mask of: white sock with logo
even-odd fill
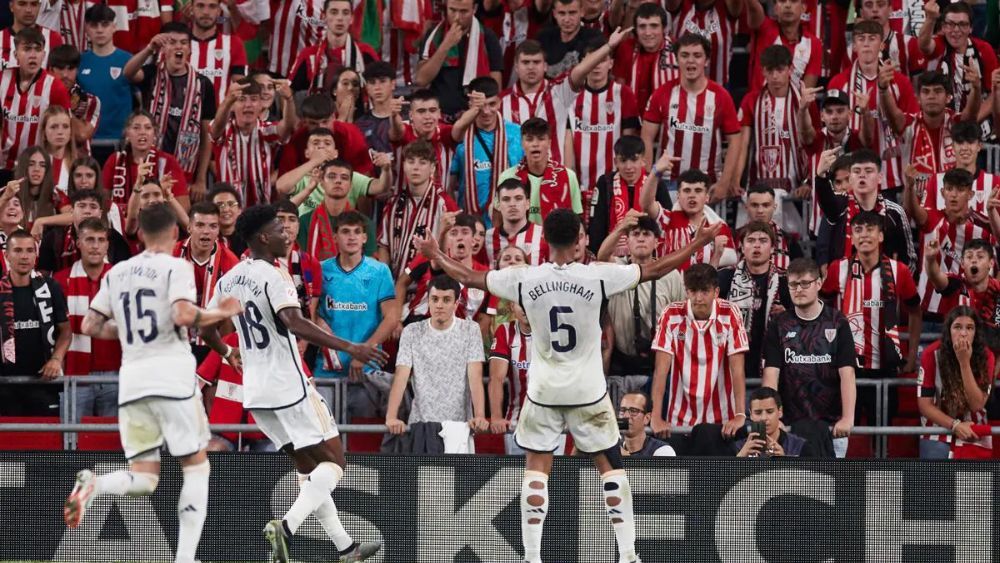
[[[617,541],[620,556],[622,560],[629,561],[636,560],[635,545],[636,536],[633,513],[633,502],[630,484],[624,470],[612,470],[602,475],[601,479],[606,511],[612,524]]]
[[[178,502],[179,531],[176,558],[177,562],[191,562],[195,560],[195,556],[207,513],[210,467],[208,460],[200,464],[183,467],[183,483]]]
[[[530,470],[526,470],[523,477],[520,500],[522,537],[525,553],[524,559],[529,563],[541,563],[540,555],[544,523],[547,512],[548,502],[548,491],[547,486],[548,476],[544,473]]]

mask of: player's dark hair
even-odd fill
[[[772,187],[766,183],[762,182],[758,182],[751,185],[747,190],[746,194],[748,196],[752,194],[768,194],[774,197],[775,193]]]
[[[581,221],[578,215],[577,215],[569,209],[562,208],[553,210],[543,219],[543,228],[544,238],[550,247],[566,249],[575,245],[580,237]]]
[[[83,220],[76,229],[76,234],[78,239],[81,237],[84,230],[88,230],[92,232],[98,233],[102,232],[107,233],[109,230],[107,224],[102,219],[95,217],[90,217]]]
[[[410,158],[418,158],[432,163],[436,163],[436,156],[434,147],[431,143],[423,139],[419,139],[403,147],[402,156],[404,161]]]
[[[641,4],[636,10],[632,24],[634,28],[638,28],[638,18],[648,19],[658,18],[665,29],[667,27],[668,17],[667,13],[663,6],[657,2],[647,2]]]
[[[862,164],[869,164],[867,163],[875,164],[880,171],[882,167],[882,160],[877,152],[871,149],[864,148],[856,150],[851,153],[851,166]]]
[[[531,55],[544,54],[543,48],[540,42],[534,39],[527,39],[518,45],[515,51],[515,61],[522,55]]]
[[[75,190],[69,194],[68,198],[71,206],[75,205],[78,201],[93,200],[103,209],[105,202],[103,193],[96,189],[90,190],[86,189],[84,190]]]
[[[751,221],[742,229],[740,243],[750,234],[755,233],[763,233],[767,235],[771,242],[772,246],[776,245],[777,241],[777,237],[775,232],[771,225],[762,221]]]
[[[883,34],[882,25],[873,20],[861,20],[855,22],[853,29],[853,34],[852,39],[856,39],[863,35],[875,35],[881,38]]]
[[[190,27],[185,23],[174,21],[172,21],[162,25],[160,29],[160,33],[171,33],[182,34],[191,39],[193,35]]]
[[[214,203],[214,199],[216,196],[224,193],[232,195],[240,206],[242,206],[242,198],[240,193],[232,184],[225,182],[216,182],[208,193],[206,199]]]
[[[298,208],[290,199],[286,198],[282,198],[274,202],[273,204],[275,207],[277,213],[282,213],[294,215],[298,219]]]
[[[945,187],[949,187],[972,190],[971,189],[975,181],[975,176],[967,170],[958,168],[954,168],[944,173],[943,178],[943,184]]]
[[[209,200],[204,200],[191,205],[189,212],[189,217],[192,221],[196,214],[207,215],[212,215],[219,216],[220,212],[218,206]]]
[[[787,47],[783,45],[770,45],[763,50],[760,56],[760,63],[762,67],[767,70],[773,70],[785,67],[790,67],[792,64],[792,57],[791,53]]]
[[[139,228],[141,232],[147,235],[157,235],[163,233],[177,225],[177,217],[170,203],[164,201],[152,204],[140,210],[139,215]]]
[[[530,196],[528,189],[522,181],[519,178],[513,177],[505,180],[498,185],[496,191],[498,197],[501,192],[507,190],[519,190],[523,191],[526,198]]]
[[[691,168],[681,173],[678,177],[678,189],[682,183],[694,184],[703,183],[706,189],[708,189],[711,183],[710,177],[704,172],[695,168]]]
[[[116,18],[115,12],[105,3],[98,3],[86,9],[84,18],[86,24],[94,24],[110,22],[114,22]]]
[[[352,164],[348,161],[344,159],[340,158],[334,158],[323,162],[320,167],[321,172],[325,174],[326,170],[333,167],[346,169],[353,174],[354,169]]]
[[[686,32],[678,39],[674,46],[675,52],[679,52],[682,47],[698,45],[702,47],[706,56],[706,58],[711,56],[711,42],[703,36],[699,34],[691,32]]]
[[[644,215],[639,217],[636,225],[630,229],[629,233],[633,233],[637,231],[648,231],[658,238],[661,236],[661,230],[657,221],[648,215]]]
[[[751,392],[749,399],[750,402],[757,401],[762,401],[770,399],[774,400],[777,408],[782,408],[782,401],[780,395],[777,390],[769,387],[758,387]]]
[[[333,131],[331,129],[324,127],[317,127],[309,130],[307,134],[307,143],[311,138],[316,137],[328,137],[334,140],[335,144],[335,138]]]
[[[863,210],[850,219],[850,227],[861,226],[877,226],[879,229],[884,231],[884,217],[875,211]]]
[[[249,244],[255,243],[255,237],[264,227],[276,219],[277,215],[277,211],[275,207],[271,205],[255,205],[246,209],[237,219],[235,227],[236,233],[245,241]]]
[[[812,275],[817,279],[821,277],[821,272],[819,267],[813,259],[806,257],[801,257],[795,259],[790,262],[786,271],[787,276],[795,275],[800,277],[808,275]]]
[[[684,273],[683,279],[685,289],[689,291],[704,291],[718,288],[718,274],[716,268],[707,263],[698,263],[690,266]]]
[[[558,3],[566,5],[572,4],[574,2],[578,2],[581,0],[556,0]]]
[[[952,83],[951,79],[946,75],[938,70],[925,71],[917,77],[917,92],[924,88],[929,88],[935,86],[941,86],[948,95],[953,95]]]
[[[995,259],[995,251],[992,245],[987,240],[980,238],[969,240],[965,245],[962,250],[963,255],[967,251],[982,250],[987,254],[990,259]]]
[[[479,76],[468,83],[468,91],[482,93],[487,98],[498,96],[500,92],[499,86],[495,79],[489,76]]]
[[[614,155],[626,160],[639,158],[644,156],[645,152],[645,145],[641,137],[634,135],[626,135],[621,137],[615,142],[613,147]]]
[[[522,139],[526,137],[551,137],[551,132],[548,122],[544,119],[539,117],[532,117],[522,123],[520,127]]]
[[[428,296],[433,288],[439,291],[452,291],[456,300],[458,299],[461,294],[461,285],[457,281],[445,274],[440,274],[431,279],[428,285]]]
[[[954,143],[970,143],[981,142],[981,130],[978,124],[972,120],[961,120],[952,122],[950,131],[952,139]]]
[[[35,27],[25,27],[14,35],[14,43],[15,47],[26,45],[35,45],[44,48],[46,44],[45,38],[37,26]]]
[[[366,65],[363,73],[363,77],[366,82],[382,79],[394,80],[396,77],[396,72],[393,66],[386,62],[382,61],[376,61]]]
[[[333,220],[332,228],[335,234],[341,226],[360,226],[367,230],[369,222],[368,218],[363,214],[355,210],[347,210],[336,216]]]
[[[317,93],[306,96],[303,100],[300,111],[301,113],[301,118],[321,121],[327,119],[333,115],[335,111],[334,101],[329,94]]]
[[[68,44],[62,44],[52,49],[49,54],[48,61],[48,68],[53,69],[64,69],[69,68],[74,69],[80,67],[81,53],[74,45]]]

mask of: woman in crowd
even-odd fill
[[[76,144],[72,142],[72,127],[71,116],[68,110],[58,105],[50,105],[43,114],[40,124],[43,136],[41,145],[51,160],[52,166],[53,183],[56,191],[63,195],[67,194],[68,186],[70,179],[70,168],[73,161],[79,156]]]
[[[40,218],[50,217],[54,211],[54,191],[51,160],[42,147],[38,146],[33,146],[24,150],[17,158],[14,176],[14,180],[21,180],[19,191],[19,197],[24,211],[26,224],[30,228],[33,223]]]

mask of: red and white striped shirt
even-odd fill
[[[498,258],[504,249],[511,245],[519,246],[527,255],[529,265],[540,265],[548,260],[548,244],[544,241],[543,226],[529,222],[519,232],[511,236],[504,233],[501,226],[493,227],[487,231],[484,248],[488,262],[491,267],[496,267]]]
[[[568,79],[564,77],[553,81],[543,80],[535,94],[525,94],[519,82],[501,94],[501,114],[503,119],[519,125],[530,118],[537,117],[545,119],[550,128],[551,148],[551,159],[561,162],[564,149],[568,115],[576,94],[573,90]]]
[[[708,63],[707,75],[712,80],[720,84],[727,84],[729,77],[729,64],[736,27],[737,20],[729,15],[725,2],[716,2],[707,9],[699,9],[693,0],[684,0],[679,16],[675,21],[677,27],[674,36],[678,38],[689,32],[703,36],[711,42],[711,52]]]
[[[657,218],[662,234],[657,247],[657,256],[664,256],[683,248],[692,243],[697,228],[691,225],[689,216],[683,211],[676,210],[670,211],[661,208],[660,214]],[[678,269],[684,270],[693,264],[708,263],[711,258],[714,243],[708,243],[701,249],[695,252],[687,262]],[[726,247],[732,251],[735,257],[736,246],[732,236],[732,232],[727,224],[723,224],[718,235],[727,237]]]
[[[92,300],[100,288],[103,277],[113,265],[106,263],[99,279],[91,280],[84,269],[81,261],[77,260],[70,267],[55,273],[53,277],[60,285],[66,297],[68,317],[72,334],[70,346],[65,357],[65,375],[88,375],[95,372],[119,371],[121,361],[121,348],[118,340],[93,339],[81,332],[82,321],[89,309]]]
[[[509,387],[509,401],[504,416],[512,425],[517,423],[520,411],[527,395],[527,383],[528,371],[531,361],[531,334],[522,332],[517,321],[513,321],[500,325],[496,328],[489,356],[489,360],[500,360],[508,363],[507,380]]]
[[[698,320],[693,317],[688,300],[669,304],[660,317],[651,349],[672,355],[669,402],[664,409],[664,417],[672,426],[687,426],[703,423],[722,423],[734,418],[737,412],[743,412],[745,406],[736,404],[728,357],[749,351],[749,342],[739,309],[725,300],[717,299],[708,320]]]
[[[891,60],[899,64],[899,70],[904,74],[910,76],[926,68],[928,60],[919,47],[919,42],[916,37],[904,34],[898,31],[892,31],[883,39],[881,55],[884,60]],[[844,61],[844,69],[856,60],[856,55],[853,51],[853,45],[848,44],[847,49],[847,56]],[[889,24],[892,26],[892,19]]]
[[[0,31],[0,71],[10,68],[16,68],[18,65],[15,54],[14,33],[12,28],[8,27]],[[49,54],[54,47],[62,45],[64,42],[62,37],[57,31],[41,26],[36,26],[42,34],[45,40],[43,61],[42,66],[44,69]]]
[[[878,369],[882,367],[882,351],[883,335],[898,343],[898,327],[887,327],[884,310],[888,303],[886,294],[882,286],[881,261],[873,270],[854,276],[851,271],[852,259],[842,258],[830,263],[822,289],[823,294],[836,295],[836,306],[846,315],[854,337],[856,352],[863,369]],[[890,258],[891,273],[896,289],[895,303],[898,309],[903,303],[919,303],[919,297],[912,274],[906,265]]]
[[[326,25],[323,12],[324,0],[271,0],[271,13],[273,28],[269,44],[269,59],[268,70],[284,76],[288,76],[299,52],[309,46],[317,43],[323,38],[326,31]]]
[[[75,46],[81,53],[87,49],[89,43],[85,33],[85,11],[97,3],[93,0],[49,0],[53,4],[58,4],[58,17],[53,21],[41,21],[41,13],[37,24],[55,29],[57,25],[60,34],[65,43]]]
[[[239,37],[225,33],[218,33],[211,38],[206,40],[191,39],[191,63],[197,72],[212,81],[217,97],[217,103],[221,105],[229,86],[230,78],[233,74],[246,74],[247,57],[243,42]]]
[[[397,193],[385,206],[380,220],[377,238],[378,245],[386,248],[390,257],[388,262],[395,278],[416,255],[416,250],[412,242],[412,238],[418,228],[423,227],[428,234],[438,233],[442,214],[458,210],[458,206],[451,197],[446,194],[442,188],[431,184],[422,196],[414,197],[408,189]]]
[[[159,33],[162,25],[162,14],[173,13],[173,0],[107,0],[107,4],[116,14],[116,29],[113,41],[115,46],[130,53],[136,53],[143,49],[154,36]]]
[[[435,183],[440,186],[447,186],[451,167],[451,162],[457,145],[452,136],[452,125],[444,124],[439,124],[430,138],[426,139],[434,148],[436,160],[435,173]],[[400,193],[405,184],[405,177],[403,171],[403,164],[402,149],[409,144],[421,138],[414,130],[411,122],[404,122],[403,139],[391,143],[394,150],[394,174],[396,187],[394,193]]]
[[[949,222],[944,212],[934,208],[927,208],[928,220],[921,229],[921,264],[923,264],[922,252],[928,240],[933,239],[938,241],[941,252],[939,263],[943,274],[961,274],[961,256],[967,242],[976,239],[984,239],[994,246],[996,241],[992,234],[988,218],[984,215],[973,213],[961,224]],[[918,290],[922,298],[921,304],[924,311],[931,313],[944,313],[949,304],[947,299],[935,290],[926,273],[922,269],[918,282]]]
[[[266,122],[259,120],[248,135],[244,133],[235,125],[234,119],[230,119],[222,138],[214,140],[213,145],[219,181],[230,183],[242,192],[244,205],[249,206],[270,201],[272,164],[276,144],[284,140],[279,133],[280,124],[276,122]]]
[[[941,395],[943,391],[943,384],[939,367],[939,358],[941,341],[939,339],[927,347],[922,353],[917,379],[919,386],[919,397],[933,399],[936,406],[941,409]],[[963,413],[959,419],[965,422],[971,422],[975,424],[991,424],[985,406],[977,411]],[[989,381],[989,390],[992,390],[993,377],[995,361],[992,351],[986,349],[986,374],[973,374],[977,380],[981,378]],[[959,441],[960,444],[971,444],[992,450],[992,436],[988,435],[975,442],[965,442]],[[952,434],[923,435],[922,438],[947,443],[952,443],[954,439]],[[926,427],[932,427],[936,425],[922,415],[921,420],[922,425]]]
[[[804,24],[800,26],[801,33],[798,40],[794,42],[785,39],[780,32],[780,28],[776,21],[770,18],[765,18],[763,22],[753,35],[753,55],[751,59],[750,89],[763,88],[764,83],[763,69],[760,65],[760,54],[768,47],[774,45],[784,45],[792,53],[792,87],[797,91],[801,89],[802,78],[807,75],[820,76],[822,72],[823,47],[821,42]]]
[[[684,89],[679,80],[671,80],[655,91],[643,115],[643,120],[660,124],[660,150],[680,159],[679,164],[671,169],[670,179],[676,179],[681,171],[696,168],[707,173],[714,183],[720,175],[722,168],[721,148],[723,136],[739,133],[740,129],[738,117],[731,96],[721,85],[710,80],[701,92],[693,93]]]
[[[979,169],[972,188],[972,197],[969,204],[971,210],[984,215],[989,213],[988,205],[990,197],[994,189],[1000,188],[1000,177]],[[925,207],[937,209],[943,209],[945,205],[944,197],[942,192],[944,171],[930,177],[927,182],[922,202]]]
[[[0,71],[0,107],[3,111],[0,125],[0,168],[13,169],[17,157],[23,149],[39,143],[41,138],[40,123],[42,114],[49,105],[60,105],[70,110],[70,98],[65,86],[53,75],[41,69],[28,87],[27,91],[20,91],[18,68]]]
[[[803,156],[805,147],[802,142],[798,124],[799,94],[790,87],[785,96],[780,98],[772,95],[766,86],[761,90],[752,92],[743,98],[739,112],[741,126],[751,128],[749,154],[749,185],[763,181],[774,189],[781,189],[790,192],[797,187],[805,176]],[[815,118],[818,123],[818,113]]]
[[[623,122],[637,128],[639,124],[639,112],[635,95],[629,87],[619,83],[609,82],[605,88],[596,91],[586,87],[577,94],[572,106],[570,117],[570,125],[573,137],[573,147],[578,179],[582,192],[587,193],[596,188],[599,178],[613,168],[614,157],[613,146],[622,134]]]

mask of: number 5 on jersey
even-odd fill
[[[576,329],[573,325],[559,322],[559,314],[573,314],[572,308],[567,306],[555,306],[550,309],[549,317],[550,321],[550,333],[553,337],[551,343],[552,349],[557,352],[564,353],[571,351],[575,348],[577,341]],[[565,331],[566,343],[562,342],[563,335],[558,333]]]

